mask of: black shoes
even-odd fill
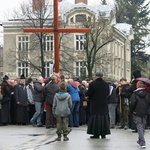
[[[104,135],[100,137],[103,139],[105,139],[107,137]]]
[[[36,124],[32,122],[29,123],[34,127],[36,127]]]
[[[137,130],[133,130],[132,133],[137,133]]]
[[[99,136],[97,135],[93,135],[95,136],[90,136],[90,138],[95,139],[99,139]]]
[[[48,126],[47,125],[46,129],[50,129],[52,127]]]
[[[41,124],[39,125],[36,126],[38,127],[45,127]]]
[[[93,135],[95,136],[90,136],[90,138],[95,139],[99,139],[99,136],[97,135]],[[100,137],[103,139],[105,139],[107,137],[104,135]]]

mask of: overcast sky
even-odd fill
[[[9,13],[13,10],[15,10],[13,9],[19,7],[21,2],[25,1],[29,1],[27,0],[3,0],[3,1],[0,6],[0,22],[7,19],[6,18],[6,17],[8,14]],[[89,5],[96,4],[100,3],[101,0],[88,0],[88,3]],[[76,1],[74,0],[66,0],[72,3],[73,3]],[[115,0],[107,0],[108,2],[112,4],[112,2]],[[48,0],[51,1],[53,0]]]

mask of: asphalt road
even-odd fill
[[[68,136],[70,140],[68,141],[55,141],[56,135],[56,128],[47,129],[44,127],[34,127],[30,125],[26,126],[9,125],[7,126],[0,126],[0,150],[138,150],[140,149],[137,144],[136,142],[138,137],[137,133],[133,133],[130,129],[126,130],[122,129],[111,129],[111,135],[107,135],[105,139],[90,139],[90,135],[86,134],[86,130],[87,128],[86,126],[82,126],[78,128],[72,128],[72,130]],[[150,150],[150,130],[146,130],[145,134],[146,144],[147,150]]]

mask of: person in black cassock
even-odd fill
[[[88,99],[89,97],[90,105],[90,116],[88,124],[87,133],[87,134],[91,134],[94,135],[89,138],[99,138],[100,135],[102,139],[103,138],[106,138],[106,135],[110,134],[109,116],[108,110],[107,97],[109,94],[109,85],[102,79],[103,75],[103,73],[99,72],[97,73],[96,74],[96,80],[90,83],[89,86],[87,93]]]
[[[9,78],[6,74],[3,78],[3,82],[1,84],[1,92],[3,96],[3,97],[1,101],[2,108],[1,109],[1,121],[2,125],[6,125],[11,123],[10,116],[10,111],[11,95],[12,93],[10,84],[9,83]]]
[[[25,79],[24,75],[21,75],[20,77],[20,81],[16,86],[15,84],[14,91],[14,95],[16,104],[15,117],[15,123],[19,125],[23,125],[28,124],[28,102],[27,95],[27,91],[25,83]]]

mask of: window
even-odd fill
[[[45,76],[48,77],[52,75],[53,73],[53,64],[50,62],[46,62],[45,65]]]
[[[86,22],[86,15],[82,15],[80,14],[81,15],[76,15],[76,22]]]
[[[23,73],[25,77],[28,77],[28,63],[18,63],[18,76],[21,76]]]
[[[86,69],[85,62],[76,62],[76,76],[79,77],[83,76],[84,78],[86,75]]]
[[[19,36],[18,39],[18,51],[28,51],[29,47],[29,37],[27,36]]]
[[[74,18],[72,17],[70,20],[71,24],[72,23],[74,22]]]
[[[44,42],[44,50],[47,51],[53,51],[53,46],[54,48],[53,42],[54,44],[53,40],[53,36],[45,36],[43,40]]]
[[[76,50],[86,50],[84,48],[84,44],[86,40],[85,37],[85,35],[76,35]]]
[[[92,17],[88,16],[88,22],[91,22],[91,18]]]

